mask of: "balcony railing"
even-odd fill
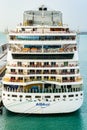
[[[72,41],[76,40],[75,36],[69,36],[71,35],[67,36],[57,36],[53,35],[49,36],[51,35],[47,36],[49,35],[45,36],[41,36],[37,35],[36,37],[36,35],[32,36],[28,35],[30,36],[24,35],[20,35],[22,36],[18,35],[18,36],[12,35],[11,37],[10,35],[10,40],[24,40],[35,41],[39,41],[37,40],[42,41],[48,41],[46,40],[55,41],[57,40],[58,41],[62,40],[62,41],[66,40],[64,41]]]
[[[69,75],[78,74],[79,72],[80,71],[72,72],[66,72],[58,71],[60,72],[56,71],[55,72],[47,71],[49,72],[42,71],[38,71],[34,72],[36,71],[28,72],[23,72],[25,71],[21,72],[14,72],[6,71],[6,74],[10,74],[13,75],[11,74],[16,75],[35,75],[33,74],[39,75],[37,74],[42,75],[46,75],[44,74],[51,75],[49,74],[54,75]]]
[[[45,65],[41,63],[42,64],[38,64],[36,63],[35,65],[35,63],[31,65],[29,64],[25,64],[17,65],[16,63],[10,64],[8,62],[7,66],[14,67],[52,67],[50,68],[55,67],[75,67],[79,65],[77,64],[67,64],[69,65],[60,64],[50,65],[52,64]]]
[[[11,30],[10,33],[17,33],[15,34],[19,33],[24,34],[22,33],[26,34],[24,33],[34,34],[38,34],[45,33],[48,34],[46,33],[51,34],[58,34],[56,33],[60,34],[61,32],[61,34],[68,33],[70,34],[71,33],[75,34],[75,31],[65,31],[67,30],[63,31],[62,30],[60,31],[50,31],[50,29],[46,30],[48,29],[41,29],[40,27],[40,32],[37,28],[37,31],[30,30],[28,31],[24,30],[26,31],[18,30],[20,31],[16,30]]]
[[[21,92],[32,93],[60,93],[71,92],[75,92],[82,91],[82,88],[77,88],[63,89],[59,88],[61,89],[57,88],[54,88],[56,89],[50,88],[51,89],[47,88],[43,88],[45,89],[35,89],[37,90],[33,89],[34,90],[30,89],[26,89],[23,91]]]
[[[17,49],[19,48],[11,47],[10,50],[14,53],[60,53],[69,52],[67,53],[76,51],[76,48],[72,47],[66,48],[67,49],[62,48],[58,48],[54,49],[53,48],[45,49],[31,48],[20,48],[20,50]]]
[[[33,78],[29,77],[31,78],[25,78],[20,80],[18,77],[18,79],[14,79],[6,77],[5,78],[4,76],[3,81],[8,82],[14,82],[25,83],[35,81],[53,81],[61,83],[70,82],[78,82],[82,81],[82,78],[81,77],[77,77],[73,79],[70,79],[70,78],[63,80],[65,79],[53,77],[51,79],[50,77],[44,78],[46,77],[42,78],[44,77],[39,78],[41,77],[37,78],[38,77]]]
[[[49,88],[50,87],[46,88],[38,88],[34,89],[32,88],[28,88],[26,85],[25,87],[21,87],[20,89],[20,87],[16,88],[6,87],[4,87],[4,91],[11,92],[16,92],[29,93],[64,93],[68,92],[66,93],[73,92],[77,92],[82,91],[82,87],[66,88],[51,88],[53,87]]]

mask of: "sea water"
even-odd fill
[[[0,130],[87,130],[87,35],[80,35],[79,38],[79,55],[80,71],[83,78],[84,83],[83,88],[84,86],[84,101],[82,107],[77,111],[73,113],[68,114],[64,114],[48,115],[37,115],[25,114],[27,115],[21,114],[15,114],[10,112],[4,108],[3,110],[3,114],[1,115],[0,116]],[[5,38],[4,36],[3,38]]]

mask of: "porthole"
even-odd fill
[[[24,96],[21,95],[18,97],[22,98]]]
[[[66,98],[66,95],[63,95],[64,98]]]
[[[82,96],[84,94],[81,93],[80,95]]]

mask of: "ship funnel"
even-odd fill
[[[39,6],[39,11],[47,11],[47,6],[46,8],[43,4],[40,8]]]

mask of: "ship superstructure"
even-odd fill
[[[67,113],[75,111],[81,107],[83,100],[83,91],[82,87],[83,81],[79,70],[78,53],[77,36],[76,32],[72,31],[70,31],[69,27],[67,25],[63,25],[62,17],[62,13],[59,11],[49,11],[45,6],[41,6],[37,11],[29,10],[31,11],[25,11],[23,17],[23,23],[22,23],[18,26],[17,26],[16,30],[10,32],[9,35],[9,47],[7,59],[6,73],[3,79],[3,89],[2,98],[4,106],[9,110],[13,112],[22,113],[42,114],[61,113]]]

